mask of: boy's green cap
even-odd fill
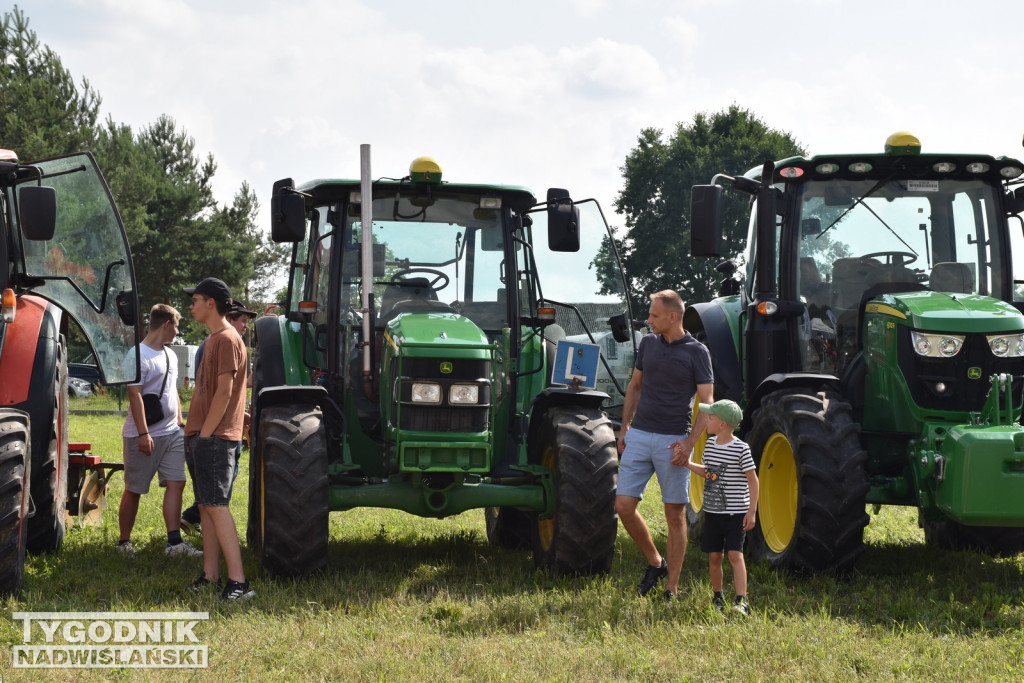
[[[723,399],[710,404],[699,404],[699,408],[700,412],[706,413],[720,418],[726,423],[734,428],[739,426],[743,418],[743,413],[741,408],[736,402],[727,399]]]

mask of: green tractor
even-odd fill
[[[773,566],[806,572],[845,572],[862,552],[867,505],[916,506],[927,542],[950,548],[972,547],[997,555],[1024,551],[1024,431],[1019,424],[1024,376],[1024,264],[1015,264],[1011,253],[1022,248],[1021,227],[1009,224],[1024,208],[1024,188],[1013,189],[1024,169],[1018,160],[966,154],[922,154],[920,142],[907,132],[890,136],[882,154],[824,155],[770,162],[739,177],[716,176],[709,185],[692,188],[692,255],[722,256],[723,189],[736,189],[751,196],[750,230],[744,254],[717,266],[724,276],[717,299],[688,308],[683,325],[706,341],[713,358],[717,397],[734,399],[746,407],[741,432],[753,449],[761,485],[757,525],[748,538],[747,553]],[[701,482],[694,481],[692,524],[700,523]]]
[[[489,542],[500,547],[532,548],[536,564],[557,574],[592,574],[610,570],[617,530],[614,502],[617,468],[613,415],[627,385],[635,344],[622,273],[614,253],[601,269],[590,269],[609,231],[596,201],[574,202],[564,190],[550,190],[544,203],[521,187],[443,182],[436,161],[419,157],[404,179],[369,180],[369,148],[364,146],[360,180],[317,180],[297,187],[290,178],[275,183],[271,205],[273,240],[294,244],[284,314],[257,318],[253,386],[248,542],[271,575],[302,576],[326,566],[329,513],[365,506],[396,509],[424,517],[443,518],[472,509],[484,509]],[[558,384],[552,364],[562,347],[593,354],[595,368]],[[596,390],[599,378],[613,393]]]

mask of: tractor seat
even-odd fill
[[[388,323],[402,313],[417,312],[454,312],[451,307],[439,301],[436,293],[430,286],[427,278],[410,278],[405,280],[392,282],[387,285],[381,296],[381,313],[376,323],[377,329],[384,329]]]

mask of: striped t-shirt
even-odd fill
[[[746,514],[750,504],[750,494],[745,472],[755,469],[750,449],[747,443],[735,437],[728,443],[718,446],[716,436],[709,436],[703,453],[702,464],[705,469],[704,503],[703,508],[706,513],[733,514]]]

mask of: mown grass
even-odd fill
[[[752,615],[718,614],[711,606],[705,557],[694,542],[688,551],[678,602],[636,598],[634,592],[643,560],[622,530],[611,574],[581,579],[554,578],[534,570],[529,554],[490,549],[479,510],[445,520],[422,519],[389,510],[365,509],[332,514],[328,572],[304,581],[274,581],[262,573],[246,548],[243,556],[258,597],[243,605],[221,604],[213,592],[195,596],[183,588],[201,569],[197,560],[167,558],[161,553],[165,539],[156,490],[144,498],[134,536],[138,557],[128,562],[113,551],[117,536],[116,508],[122,481],[118,474],[110,487],[109,506],[99,527],[73,529],[60,553],[29,559],[23,593],[2,605],[5,611],[209,611],[211,618],[197,630],[210,652],[210,670],[48,670],[46,678],[61,680],[183,680],[455,680],[654,681],[751,679],[756,680],[1020,680],[1024,675],[1024,555],[999,559],[968,552],[947,552],[925,547],[913,509],[888,508],[870,519],[867,550],[851,577],[788,577],[761,566],[750,568]],[[120,458],[120,417],[72,415],[71,439],[92,441],[94,452],[109,461]],[[664,527],[655,486],[641,507],[660,546],[664,546]],[[231,507],[244,537],[247,466],[244,462]],[[43,677],[41,671],[12,670],[10,654],[0,654],[2,680]],[[8,620],[0,633],[6,645],[21,643],[21,630]]]

